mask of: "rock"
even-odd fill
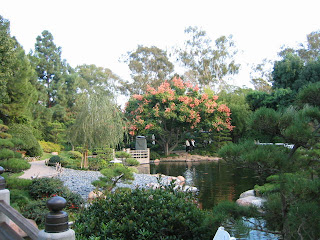
[[[241,194],[239,198],[244,198],[250,196],[255,196],[255,193],[253,189],[251,190],[249,190]]]
[[[58,155],[58,152],[53,152],[50,154],[54,155]]]
[[[103,196],[103,193],[100,191],[91,191],[88,196],[88,201],[92,201],[97,198]]]
[[[178,176],[177,179],[181,182],[185,182],[185,178],[182,176]]]
[[[262,198],[253,196],[246,196],[248,197],[239,198],[236,202],[238,205],[243,206],[255,206],[260,208],[266,200]]]
[[[9,225],[18,235],[22,237],[22,238],[27,237],[27,234],[17,225],[12,221],[10,219]],[[38,227],[35,221],[31,219],[26,219],[36,227],[38,228]]]

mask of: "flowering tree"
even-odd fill
[[[174,78],[170,83],[166,81],[160,85],[157,89],[149,87],[144,95],[133,95],[127,104],[126,109],[126,115],[130,122],[129,133],[131,135],[152,133],[156,135],[158,143],[163,147],[166,156],[184,139],[186,133],[197,130],[202,130],[211,131],[215,129],[219,131],[223,129],[227,129],[231,131],[234,127],[230,124],[230,110],[226,105],[217,103],[218,96],[209,97],[206,93],[200,95],[198,87],[188,82],[184,82],[179,78]]]

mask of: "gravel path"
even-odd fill
[[[61,179],[64,183],[64,185],[74,192],[78,193],[85,199],[87,199],[88,195],[91,191],[96,188],[90,183],[95,180],[102,176],[100,172],[96,171],[86,171],[63,168],[63,172],[54,177]],[[133,188],[137,187],[142,188],[146,188],[148,184],[153,183],[157,183],[157,177],[152,175],[146,174],[134,174],[135,180],[130,184],[125,184],[120,182],[116,185],[119,187],[126,187]],[[162,184],[168,182],[168,177],[164,176],[162,179]]]

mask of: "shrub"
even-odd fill
[[[214,234],[214,229],[209,225],[211,221],[206,221],[208,216],[193,203],[186,193],[169,191],[161,189],[153,190],[142,190],[136,189],[131,192],[125,191],[120,191],[116,193],[107,195],[105,199],[101,199],[96,201],[81,213],[75,223],[75,229],[78,239],[92,239],[97,236],[103,239],[196,239],[210,239]]]
[[[29,189],[30,185],[32,184],[32,180],[28,179],[19,178],[15,177],[8,177],[10,178],[6,178],[7,188],[11,190],[14,189],[18,189],[22,190],[25,189]]]
[[[32,132],[32,130],[29,126],[22,124],[12,124],[9,129],[9,133],[14,137],[22,140],[23,142],[21,149],[26,151],[27,155],[31,157],[42,156],[42,150],[38,142],[34,136]]]
[[[62,147],[61,145],[50,142],[43,141],[39,141],[39,143],[44,152],[48,153],[55,152],[61,152]]]
[[[44,228],[45,216],[46,218],[47,213],[49,213],[49,209],[47,208],[46,203],[48,199],[44,198],[46,199],[41,199],[34,201],[30,202],[24,206],[23,206],[20,208],[23,216],[29,219],[33,219],[37,223],[39,228]]]
[[[2,167],[11,172],[21,172],[23,170],[29,169],[30,167],[30,162],[29,164],[26,160],[19,158],[10,158],[10,159],[2,161],[1,162]]]
[[[68,153],[70,157],[70,158],[75,159],[81,159],[82,158],[82,154],[80,152],[76,151],[68,151]]]
[[[127,158],[125,161],[126,165],[131,166],[137,166],[141,163],[139,161],[133,158]]]
[[[88,159],[89,163],[89,170],[98,171],[102,169],[107,167],[107,165],[108,165],[106,160],[98,157],[94,158],[90,158]]]
[[[131,156],[132,155],[124,151],[119,151],[115,153],[116,158],[130,158]]]
[[[50,166],[55,166],[57,162],[58,163],[62,164],[63,163],[63,159],[59,156],[55,155],[56,156],[53,156],[49,159],[48,164]]]
[[[14,157],[14,153],[13,151],[9,149],[3,148],[4,149],[0,149],[0,158],[1,160],[6,159],[8,159]]]
[[[52,178],[36,178],[38,179],[33,179],[29,189],[30,193],[30,194],[34,199],[45,198],[46,198],[54,194],[58,194],[58,195],[64,190],[63,183],[61,180]]]
[[[151,151],[150,154],[150,160],[160,159],[161,155],[160,157],[160,154],[154,151]]]
[[[11,140],[7,139],[0,139],[0,147],[7,148],[13,148],[14,146],[14,145]]]
[[[35,199],[42,199],[51,197],[55,195],[57,195],[63,197],[67,200],[67,206],[66,208],[71,210],[78,209],[83,202],[83,200],[79,194],[71,192],[68,188],[64,186],[62,181],[58,179],[50,178],[40,178],[38,179],[34,179],[31,184],[29,188],[30,195]]]
[[[28,191],[27,190],[15,189],[10,189],[10,196],[11,206],[15,208],[20,208],[26,205],[32,201]]]

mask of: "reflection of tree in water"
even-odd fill
[[[183,175],[186,179],[186,184],[196,186],[199,190],[199,199],[204,209],[210,209],[215,205],[224,200],[235,201],[239,196],[243,192],[253,188],[257,181],[252,173],[246,169],[237,169],[221,162],[181,162],[169,162],[165,163],[161,163],[157,166],[153,165],[150,166],[150,170],[151,174],[160,173],[171,176],[176,176]]]

